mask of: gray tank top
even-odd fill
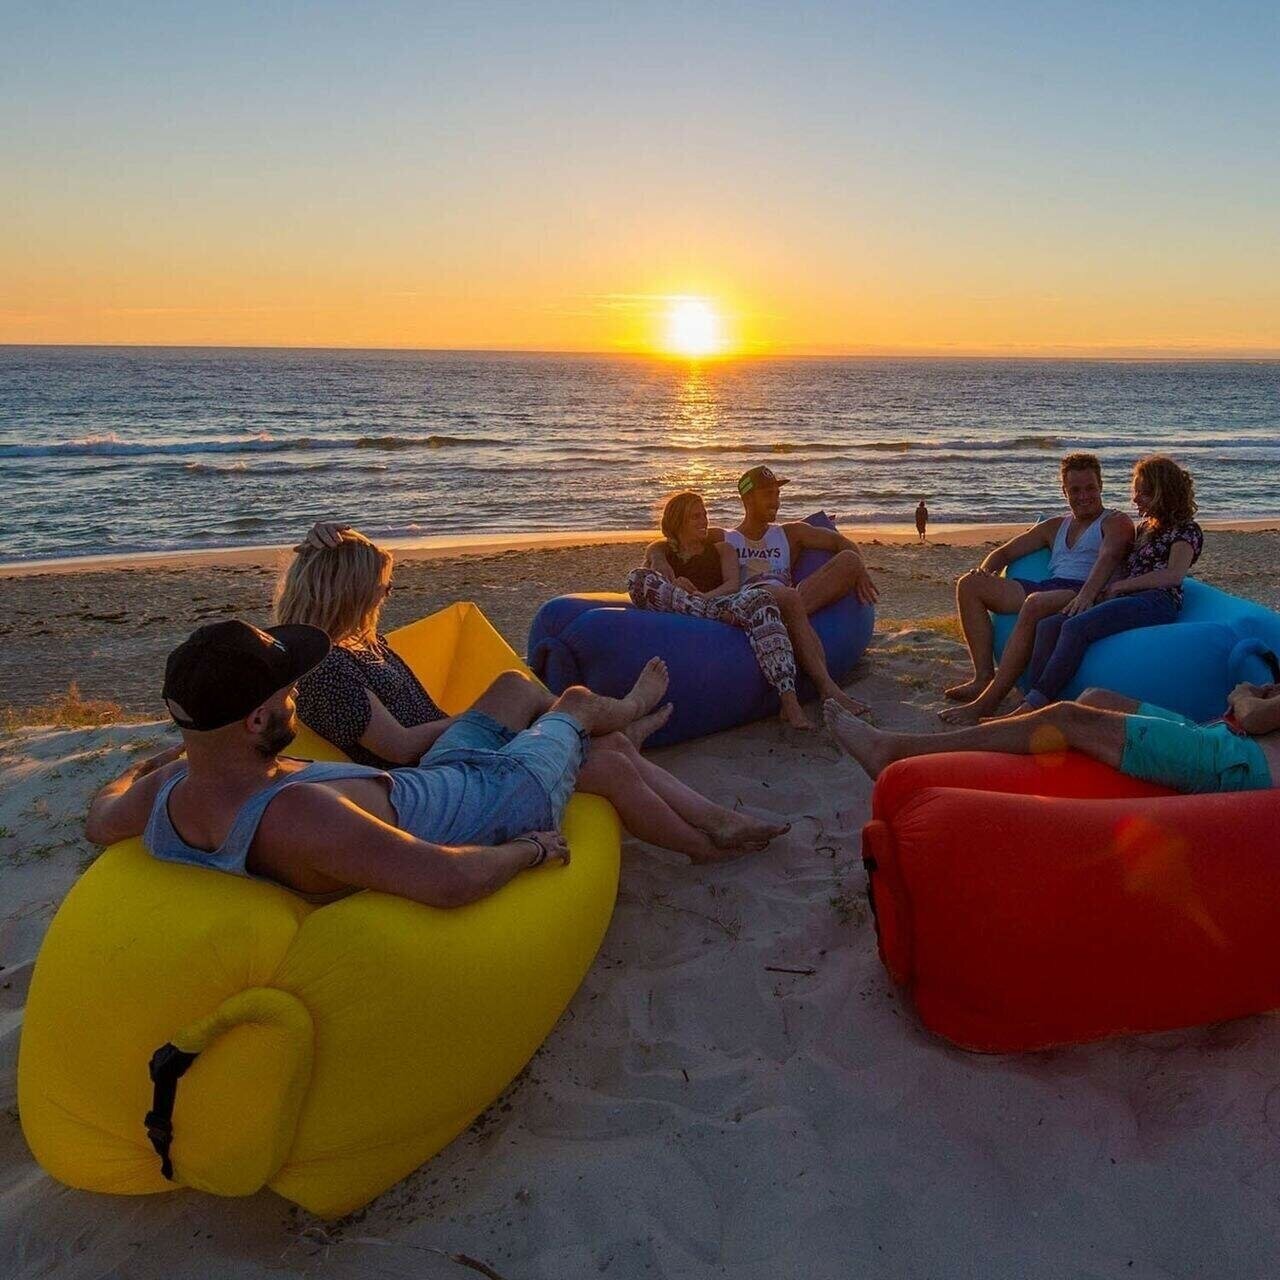
[[[423,767],[386,770],[345,762],[314,762],[292,774],[280,778],[249,797],[237,813],[221,846],[211,852],[188,845],[174,827],[168,811],[169,794],[188,773],[184,765],[159,789],[142,838],[153,857],[258,879],[246,868],[246,861],[263,815],[275,796],[290,786],[355,778],[378,778],[389,783],[389,798],[399,829],[429,843],[444,845],[500,844],[526,832],[555,825],[546,793],[536,777],[513,756],[477,749],[473,759],[457,758]]]
[[[168,800],[173,789],[187,774],[186,768],[179,769],[161,788],[155,800],[142,838],[151,855],[159,859],[216,870],[254,879],[262,879],[247,870],[246,861],[260,822],[271,801],[284,789],[300,783],[313,783],[361,777],[391,777],[377,768],[341,762],[315,762],[292,774],[279,779],[251,796],[240,808],[222,844],[214,851],[201,850],[187,844],[174,827],[168,811]],[[316,895],[299,894],[314,901],[325,901],[348,895],[353,890],[343,890],[332,894]]]
[[[1073,519],[1069,514],[1061,523],[1056,533],[1049,561],[1049,577],[1082,581],[1087,580],[1095,565],[1101,549],[1104,521],[1117,512],[1105,508],[1101,515],[1081,532],[1072,546],[1067,546],[1067,536]]]

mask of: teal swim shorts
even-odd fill
[[[1201,725],[1174,712],[1143,702],[1135,712],[1126,717],[1126,735],[1121,767],[1124,774],[1186,793],[1204,793],[1266,789],[1272,785],[1271,773],[1264,753],[1254,739],[1236,734],[1223,722]]]

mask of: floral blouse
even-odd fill
[[[335,644],[322,662],[297,683],[297,714],[312,730],[343,751],[357,763],[386,768],[395,766],[359,745],[372,717],[366,690],[371,691],[401,725],[409,728],[446,718],[444,713],[434,702],[405,662],[388,647],[384,636],[378,634],[375,645],[368,648]]]
[[[1179,541],[1188,543],[1192,549],[1192,564],[1198,559],[1203,546],[1203,530],[1194,520],[1160,529],[1149,519],[1141,522],[1138,528],[1134,547],[1117,576],[1120,580],[1130,578],[1168,567],[1172,546]],[[1167,592],[1177,606],[1181,607],[1183,596],[1182,586],[1160,588]]]

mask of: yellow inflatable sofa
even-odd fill
[[[273,884],[152,860],[137,839],[107,849],[72,889],[51,925],[34,970],[19,1052],[19,1106],[26,1139],[41,1166],[65,1184],[98,1192],[144,1194],[188,1186],[227,1196],[251,1194],[265,1185],[316,1214],[331,1217],[359,1208],[440,1150],[502,1092],[548,1035],[589,969],[611,918],[618,882],[620,826],[611,805],[595,796],[576,795],[563,826],[574,855],[569,866],[524,873],[491,898],[447,911],[368,891],[317,908]],[[392,634],[389,640],[447,712],[461,712],[502,670],[526,669],[474,604],[458,604]],[[332,746],[306,733],[292,752],[309,758],[343,759]],[[169,1138],[165,1112],[171,1112],[170,1178],[148,1132]]]

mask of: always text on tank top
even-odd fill
[[[771,524],[760,540],[749,540],[737,529],[726,530],[725,541],[737,551],[741,574],[741,581],[744,586],[760,580],[775,580],[791,586],[791,553],[786,533],[780,525]]]
[[[1061,523],[1056,533],[1049,561],[1049,577],[1081,581],[1087,580],[1094,567],[1102,545],[1104,521],[1117,512],[1105,508],[1101,515],[1083,530],[1072,547],[1067,545],[1067,537],[1073,517],[1069,515]]]
[[[700,552],[689,558],[682,558],[668,542],[666,556],[675,576],[687,578],[701,592],[709,592],[722,585],[723,577],[718,549],[715,544],[708,542]]]

